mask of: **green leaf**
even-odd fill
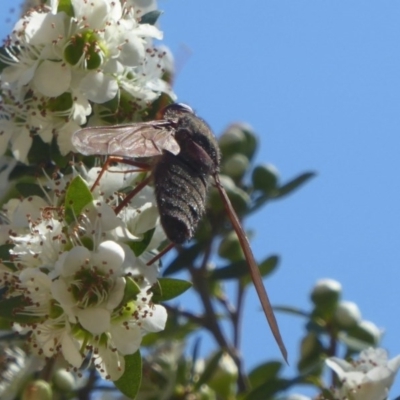
[[[293,383],[289,380],[279,378],[277,379],[270,379],[266,381],[266,382],[250,391],[244,398],[246,400],[264,400],[272,398],[272,396],[284,390],[289,388]]]
[[[168,278],[160,278],[158,281],[158,285],[154,286],[152,301],[156,303],[169,300],[179,296],[186,291],[191,287],[192,287],[192,283],[184,280]]]
[[[258,366],[251,371],[248,377],[251,384],[251,387],[255,388],[261,385],[267,381],[277,377],[282,368],[282,363],[277,361],[273,361],[271,362],[267,362]]]
[[[10,260],[11,254],[10,256],[10,251],[14,246],[14,244],[2,244],[4,245],[0,245],[0,260],[3,261]]]
[[[247,264],[245,260],[241,260],[230,264],[226,266],[210,271],[210,279],[215,280],[222,280],[237,279],[246,275],[248,272]]]
[[[135,398],[139,390],[141,384],[142,374],[142,361],[141,356],[139,350],[135,354],[124,356],[125,364],[125,369],[123,374],[118,380],[114,382],[115,386],[126,396],[131,399]]]
[[[140,20],[140,24],[146,24],[155,25],[155,24],[160,16],[163,12],[159,10],[153,10],[143,15]]]
[[[63,12],[64,12],[70,17],[74,17],[74,10],[72,5],[71,0],[59,0],[57,11],[58,13]]]
[[[269,257],[260,263],[258,266],[262,277],[265,277],[269,275],[277,268],[279,260],[279,257],[275,255]],[[252,281],[249,275],[247,275],[245,279],[244,283],[247,284],[251,283]]]
[[[33,165],[29,168],[36,172],[34,166],[38,166],[42,164],[47,165],[50,161],[51,157],[50,156],[50,144],[44,142],[39,135],[33,135],[32,142],[28,155],[29,164]]]
[[[165,276],[170,275],[179,271],[185,268],[189,265],[193,263],[196,258],[200,253],[202,249],[203,245],[199,244],[200,243],[196,243],[190,247],[186,248],[181,252],[177,256],[170,264],[165,270],[163,274]]]
[[[0,301],[0,317],[14,322],[23,323],[35,323],[41,320],[39,317],[33,316],[28,315],[23,311],[25,307],[30,307],[33,305],[23,296],[16,296]]]
[[[305,183],[310,179],[316,175],[316,173],[312,172],[307,172],[300,175],[279,188],[277,190],[275,194],[270,196],[276,199],[281,198],[291,193],[295,190],[297,189]]]
[[[147,248],[153,236],[155,229],[155,228],[152,229],[144,233],[143,238],[141,241],[132,241],[129,245],[136,257],[139,257]]]
[[[76,176],[72,181],[68,187],[65,198],[65,218],[68,224],[69,223],[73,222],[81,213],[84,207],[88,205],[93,199],[92,194],[83,180],[80,176]]]
[[[274,311],[276,311],[291,314],[297,316],[309,318],[311,317],[310,313],[304,311],[298,308],[290,306],[275,306],[273,307]]]
[[[20,182],[16,184],[16,188],[20,194],[24,197],[35,196],[42,197],[46,196],[42,188],[38,185],[33,183],[25,182]]]
[[[123,297],[120,303],[121,307],[122,306],[133,300],[136,300],[137,296],[140,292],[140,288],[134,280],[130,277],[126,277],[126,283]]]
[[[204,371],[199,378],[199,379],[195,384],[193,389],[198,390],[202,385],[206,383],[211,379],[215,372],[218,366],[220,360],[224,353],[222,350],[220,350],[212,356],[212,357],[208,362]]]
[[[245,284],[252,282],[249,275],[249,271],[246,260],[242,260],[237,262],[231,263],[230,265],[213,270],[210,274],[210,278],[216,280],[220,280],[237,279],[246,276]],[[264,277],[274,271],[277,266],[279,260],[278,256],[273,255],[269,257],[259,264],[260,273]]]

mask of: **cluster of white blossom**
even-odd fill
[[[56,138],[61,154],[65,155],[73,149],[71,143],[71,135],[84,124],[99,125],[109,122],[119,123],[140,119],[142,111],[164,91],[174,100],[174,95],[168,83],[161,78],[171,62],[168,50],[162,47],[156,48],[153,39],[162,39],[162,33],[154,24],[155,17],[146,19],[149,12],[157,13],[155,1],[93,0],[89,1],[75,0],[50,0],[48,6],[41,6],[27,12],[16,24],[0,53],[0,63],[3,67],[0,78],[1,99],[0,104],[0,156],[10,146],[13,156],[21,162],[26,162],[33,136],[38,135],[46,144]]]
[[[96,189],[90,190],[100,169],[95,168],[87,172],[81,167],[80,175],[86,179],[79,178],[77,172],[69,178],[59,176],[42,183],[45,197],[32,196],[23,200],[12,199],[5,204],[3,211],[7,224],[0,225],[0,244],[10,244],[10,260],[0,263],[0,286],[6,289],[6,298],[17,301],[19,306],[14,309],[15,321],[13,329],[28,337],[32,352],[45,357],[52,357],[61,353],[70,364],[78,370],[89,357],[104,377],[115,380],[121,376],[124,370],[124,356],[135,353],[138,349],[144,334],[163,330],[167,319],[165,307],[152,303],[152,286],[157,282],[158,264],[145,265],[156,254],[155,250],[165,237],[160,227],[157,208],[151,188],[144,188],[118,216],[113,209],[120,199],[115,193],[115,188],[134,186],[140,178],[140,174],[122,171],[116,167],[105,173]],[[65,203],[71,189],[78,179],[87,188],[85,192],[93,198],[78,215],[70,213]],[[134,251],[137,243],[143,244],[141,251]],[[144,242],[144,238],[149,232],[155,232]]]

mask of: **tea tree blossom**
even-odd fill
[[[139,254],[135,254],[131,247],[133,242],[140,242],[147,231],[153,232],[159,222],[152,192],[146,192],[133,202],[121,216],[116,216],[112,207],[118,202],[118,196],[107,187],[108,179],[101,183],[97,196],[84,207],[79,215],[69,214],[60,201],[69,196],[77,181],[70,177],[61,177],[55,181],[51,180],[44,184],[47,199],[35,196],[22,200],[11,199],[3,208],[8,224],[1,226],[3,233],[8,231],[9,239],[1,235],[3,242],[11,246],[9,260],[4,260],[0,270],[0,285],[6,289],[6,296],[10,301],[19,299],[20,304],[14,311],[15,315],[14,330],[29,336],[29,341],[32,351],[40,356],[51,357],[61,353],[72,367],[79,369],[86,358],[90,357],[102,376],[114,380],[118,379],[124,371],[124,356],[135,353],[139,348],[143,335],[149,332],[157,332],[164,329],[167,317],[165,308],[152,302],[152,286],[157,282],[158,264],[145,265],[161,242],[153,242],[154,247],[146,249]],[[130,174],[128,182],[136,181],[138,174]],[[95,194],[87,190],[88,199]],[[86,176],[96,176],[90,170]]]
[[[90,122],[90,116],[94,111],[96,122],[104,117],[106,121],[120,122],[140,119],[142,110],[163,92],[174,98],[168,83],[163,80],[165,51],[157,49],[153,44],[154,39],[162,40],[162,32],[154,25],[141,21],[146,10],[154,10],[156,3],[142,4],[108,0],[83,1],[73,0],[64,2],[60,5],[58,1],[51,0],[48,6],[41,6],[29,11],[17,22],[0,55],[0,60],[5,66],[1,72],[0,137],[0,148],[3,153],[9,142],[14,158],[26,163],[33,137],[38,135],[44,143],[50,143],[55,136],[62,155],[74,150],[71,143],[71,135],[81,126]]]
[[[383,400],[387,398],[390,388],[394,381],[394,379],[400,366],[400,355],[388,361],[386,350],[380,348],[376,349],[370,348],[361,352],[358,360],[350,363],[342,359],[335,357],[328,358],[325,363],[336,372],[341,385],[341,387],[332,391],[336,399],[363,400]]]

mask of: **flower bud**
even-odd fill
[[[231,125],[221,136],[219,139],[219,146],[224,159],[237,153],[241,153],[241,149],[245,148],[246,137],[243,131],[236,125]]]
[[[258,139],[251,125],[250,125],[246,123],[237,123],[236,126],[240,128],[244,134],[246,138],[246,141],[245,146],[242,150],[241,153],[247,156],[250,161],[253,157],[256,151],[258,143]]]
[[[275,166],[269,164],[260,165],[255,167],[252,173],[252,180],[253,186],[255,190],[260,190],[267,194],[271,192],[276,189],[279,178],[279,173]]]
[[[235,392],[235,384],[238,374],[238,369],[235,363],[231,357],[227,354],[223,354],[219,361],[215,371],[211,378],[208,382],[208,384],[221,398],[226,399],[233,399]]]
[[[382,332],[373,322],[363,320],[359,324],[348,331],[348,336],[369,345],[376,346],[379,344],[382,334]]]
[[[72,373],[64,369],[60,369],[55,372],[53,379],[53,382],[55,386],[55,387],[64,392],[69,392],[75,389],[75,379]]]
[[[334,280],[330,279],[325,279],[317,281],[311,293],[311,299],[317,307],[324,307],[329,306],[336,305],[339,299],[341,294],[342,288],[340,283]]]
[[[243,190],[237,186],[231,178],[225,175],[221,174],[220,177],[221,182],[237,214],[241,215],[240,214],[247,210],[250,199],[249,195]],[[209,204],[212,205],[212,210],[215,214],[219,214],[225,210],[223,203],[223,201],[216,188],[211,188],[209,198],[210,199]]]
[[[52,400],[52,390],[50,384],[43,380],[35,380],[37,381],[32,381],[27,384],[24,389],[21,398],[23,400]]]
[[[232,179],[239,180],[243,177],[247,170],[249,166],[249,160],[245,155],[237,153],[228,158],[223,164],[221,168],[221,172],[231,177]]]
[[[239,240],[235,232],[231,232],[223,238],[219,246],[218,251],[218,255],[223,258],[227,259],[233,262],[243,260],[244,256]]]
[[[336,321],[340,328],[347,329],[352,327],[356,325],[361,322],[361,313],[356,303],[348,301],[341,301],[338,305],[335,311],[334,317]]]

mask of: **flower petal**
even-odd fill
[[[87,308],[85,309],[81,309],[76,312],[79,321],[83,328],[87,330],[92,334],[97,335],[105,332],[109,330],[110,326],[110,312],[102,308]]]

